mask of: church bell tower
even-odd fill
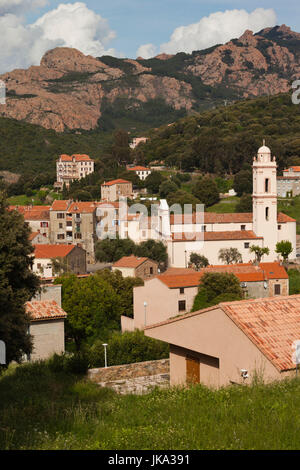
[[[258,151],[257,157],[254,157],[253,164],[253,230],[256,235],[264,238],[263,246],[269,248],[270,252],[269,256],[264,256],[265,261],[271,261],[275,260],[277,256],[275,251],[277,240],[277,169],[276,158],[271,156],[271,150],[266,146],[264,141],[262,146]]]

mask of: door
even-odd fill
[[[186,359],[186,380],[188,384],[191,384],[200,383],[200,363],[199,359],[196,358],[191,356],[187,356]]]

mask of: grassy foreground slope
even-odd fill
[[[167,390],[155,390],[148,395],[140,396],[131,395],[121,396],[108,389],[102,389],[80,378],[62,373],[54,374],[43,363],[18,367],[0,378],[0,449],[106,449],[110,450],[143,449],[163,450],[172,449],[299,449],[300,405],[300,380],[296,379],[268,386],[257,384],[249,387],[237,386],[217,391],[211,391],[201,386],[195,386],[189,389],[171,388]]]

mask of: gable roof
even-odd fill
[[[182,233],[183,232],[172,232],[172,240],[175,242],[185,242],[199,240],[208,241],[231,240],[241,240],[260,239],[264,238],[256,236],[254,232],[250,231],[243,230],[241,231],[215,231]]]
[[[280,371],[284,371],[295,369],[295,365],[292,360],[292,345],[295,340],[299,340],[300,336],[300,294],[291,296],[275,297],[222,303],[218,305],[170,319],[164,322],[146,327],[145,330],[150,330],[165,325],[182,321],[194,316],[198,316],[210,311],[220,308],[235,324],[273,364]]]
[[[53,300],[46,300],[42,301],[34,301],[26,302],[25,307],[26,311],[29,315],[32,322],[36,321],[47,320],[51,320],[64,319],[67,317],[67,313]]]
[[[72,156],[65,154],[61,154],[60,157],[59,161],[64,162],[71,162],[74,160],[75,162],[86,161],[93,161],[88,155],[84,154],[76,154],[70,155]]]
[[[123,257],[119,260],[113,264],[113,267],[121,267],[136,268],[148,260],[152,262],[158,264],[154,261],[153,261],[146,257],[137,257],[133,255],[127,257],[125,256]]]
[[[23,218],[28,221],[41,220],[41,221],[50,220],[50,206],[41,206],[39,205],[35,206],[31,205],[33,206],[9,206],[9,210],[16,210],[25,217]]]
[[[289,169],[286,169],[282,171],[287,172],[291,170],[292,168],[292,171],[299,172],[300,172],[300,166],[293,166],[289,167]]]
[[[221,213],[205,212],[203,213],[196,213],[183,215],[179,214],[170,214],[170,225],[193,224],[201,224],[220,223],[224,223],[228,224],[233,223],[253,223],[253,213]],[[279,211],[277,218],[278,222],[291,222],[296,220],[280,212]]]
[[[133,167],[127,168],[128,171],[152,171],[149,168],[141,166],[137,166]]]
[[[37,259],[49,259],[59,257],[63,257],[67,256],[75,247],[76,249],[76,245],[67,245],[59,244],[55,245],[51,244],[44,244],[42,245],[33,245],[34,247],[34,257]]]
[[[129,184],[132,182],[122,179],[115,179],[117,180],[113,180],[108,182],[104,182],[101,186],[111,186],[117,184]]]
[[[202,276],[207,273],[229,273],[233,274],[238,278],[240,282],[258,282],[271,279],[288,279],[288,275],[284,267],[277,262],[271,262],[269,263],[260,263],[259,266],[249,263],[243,263],[228,265],[212,265],[201,269],[199,272],[189,269],[180,268],[179,271],[175,271],[167,270],[165,273],[155,276],[169,288],[192,287],[197,287],[199,284]]]

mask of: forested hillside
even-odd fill
[[[264,139],[277,159],[280,172],[287,164],[296,163],[300,164],[300,107],[292,103],[290,94],[282,94],[272,97],[264,97],[251,100],[247,100],[231,105],[219,107],[212,111],[208,111],[181,119],[171,125],[164,126],[151,133],[151,139],[145,144],[140,145],[138,151],[140,162],[147,163],[154,160],[163,161],[170,166],[176,165],[183,170],[190,171],[198,169],[204,172],[220,174],[236,173],[244,166],[248,167]]]

